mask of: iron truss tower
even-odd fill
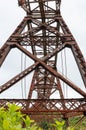
[[[60,11],[61,0],[18,0],[18,4],[25,10],[26,14],[26,15],[22,21],[13,33],[8,39],[4,45],[0,48],[0,66],[3,66],[2,65],[10,51],[17,48],[21,52],[28,57],[33,61],[31,65],[27,65],[29,66],[23,70],[17,75],[2,85],[0,87],[0,93],[8,89],[24,78],[28,75],[33,72],[33,76],[31,81],[30,88],[28,88],[28,95],[26,99],[0,99],[0,106],[5,106],[8,102],[12,103],[16,103],[18,105],[22,106],[22,111],[27,114],[31,115],[33,118],[37,118],[43,116],[46,118],[49,116],[49,118],[57,117],[59,115],[65,119],[71,116],[80,115],[86,115],[86,93],[82,88],[82,86],[77,85],[69,80],[64,74],[59,72],[58,69],[58,63],[60,67],[61,68],[62,68],[61,64],[59,64],[58,59],[60,53],[67,49],[72,53],[78,67],[77,67],[79,71],[83,81],[84,87],[86,87],[86,63],[81,51],[78,45],[70,31],[63,18]],[[63,87],[63,83],[65,84],[67,88],[71,88],[81,96],[80,98],[70,98],[65,96]],[[35,93],[34,95],[36,95],[34,99],[33,97],[33,93]],[[64,65],[63,68],[64,70]]]

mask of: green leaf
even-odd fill
[[[42,130],[42,129],[38,127],[36,123],[35,124],[34,120],[31,120],[30,117],[25,115],[20,112],[20,107],[15,105],[16,104],[8,104],[8,109],[0,108],[0,130]],[[26,128],[22,128],[22,123],[24,122],[26,126],[24,127]],[[26,117],[26,118],[23,117],[27,116]]]
[[[55,123],[51,125],[53,126],[58,130],[63,130],[63,127],[65,123],[65,121],[59,122],[61,121],[55,120]]]
[[[26,127],[26,128],[30,127],[30,126],[34,121],[35,120],[31,120],[29,116],[26,116],[26,120],[25,118],[24,120]]]
[[[5,119],[3,121],[3,126],[4,130],[9,130],[10,128],[10,121]]]
[[[11,112],[15,112],[21,109],[21,107],[14,104],[10,104],[9,102],[8,106],[8,110]]]
[[[74,130],[74,128],[68,127],[67,130]]]

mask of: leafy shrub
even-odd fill
[[[65,121],[59,122],[61,121],[56,120],[54,121],[56,122],[51,125],[53,126],[57,129],[55,130],[63,130],[64,124],[65,126]]]
[[[82,125],[79,125],[73,128],[72,126],[74,126],[74,125],[79,119],[79,117],[72,118],[70,121],[70,123],[71,127],[65,128],[65,121],[61,121],[55,120],[53,124],[50,124],[44,120],[45,121],[40,122],[40,127],[33,121],[35,120],[31,120],[30,117],[21,113],[21,107],[14,104],[8,104],[6,108],[2,107],[0,109],[0,130],[54,130],[52,129],[57,130],[85,130],[86,126],[86,121],[84,121],[80,124]]]
[[[70,127],[66,128],[65,125],[65,121],[64,120],[62,121],[55,120],[55,121],[56,122],[51,125],[53,126],[57,129],[55,130],[73,130],[75,129]]]
[[[1,109],[0,107],[0,130],[40,130],[42,129],[38,127],[34,121],[35,120],[31,120],[28,115],[25,119],[25,115],[21,113],[20,109],[22,109],[20,107],[15,105],[16,104],[8,104],[8,108],[6,109],[2,107]],[[23,123],[25,124],[24,127],[25,126],[23,129]]]
[[[45,120],[44,120],[40,122],[39,125],[43,130],[50,130],[50,124]]]

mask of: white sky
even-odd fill
[[[82,51],[83,54],[86,60],[86,0],[62,0],[61,11],[62,9],[62,15],[66,23],[70,29],[75,38],[78,43],[79,46]],[[17,0],[0,0],[0,48],[12,33],[15,29],[19,23],[20,23],[24,16],[24,12],[19,6],[18,8],[18,4]],[[8,73],[9,73],[9,72],[11,68],[8,65],[7,67],[7,71],[6,69],[4,73],[0,75],[0,80],[2,80],[5,76],[6,75],[5,72]],[[1,69],[0,73],[3,72],[3,67],[2,70]]]

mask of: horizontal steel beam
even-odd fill
[[[15,103],[16,105],[21,106],[21,111],[25,113],[31,114],[31,113],[33,114],[42,113],[40,114],[45,113],[51,113],[52,115],[52,113],[56,114],[54,113],[59,114],[64,113],[77,112],[81,112],[85,113],[86,111],[86,98],[81,98],[77,99],[0,99],[0,107],[2,107],[2,106],[6,107],[8,103]]]

